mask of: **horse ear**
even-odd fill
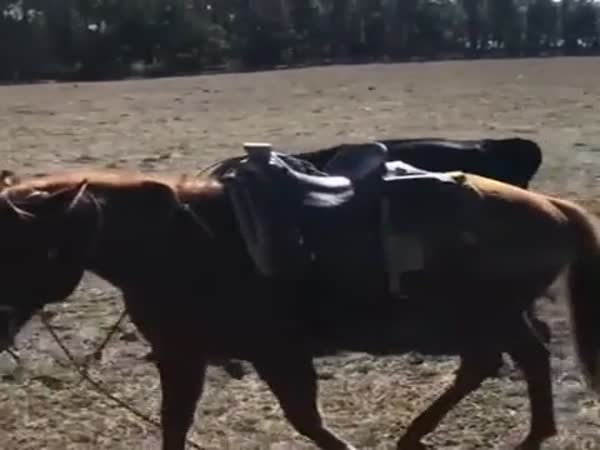
[[[4,169],[0,171],[0,190],[14,185],[20,182],[20,179],[13,171]]]

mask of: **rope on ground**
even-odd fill
[[[147,415],[134,408],[124,401],[120,399],[106,389],[103,385],[92,378],[88,373],[87,368],[81,366],[77,361],[70,351],[62,341],[49,321],[46,315],[42,313],[41,318],[42,323],[53,339],[61,349],[73,367],[79,374],[86,381],[99,393],[103,395],[112,401],[120,407],[126,410],[143,421],[160,429],[161,424]],[[202,447],[190,439],[186,439],[187,443],[195,449],[202,449]],[[117,322],[119,323],[125,315],[123,312],[121,319]]]
[[[127,315],[126,310],[123,310],[117,321],[112,325],[104,339],[96,348],[92,353],[85,357],[85,362],[79,367],[88,375],[89,366],[92,359],[99,361],[101,360],[103,351],[113,336],[119,328],[121,324]],[[85,377],[81,377],[79,383],[85,381]]]

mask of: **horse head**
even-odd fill
[[[4,188],[0,193],[0,252],[2,259],[0,266],[0,352],[11,345],[16,334],[45,304],[63,300],[77,287],[83,275],[83,260],[90,247],[97,229],[99,211],[92,196],[87,191],[87,180],[69,186],[51,189],[39,189],[17,184]]]
[[[506,138],[504,139],[487,139],[483,140],[483,157],[481,164],[486,173],[480,173],[487,177],[492,178],[527,189],[532,179],[538,171],[542,163],[542,152],[538,144],[531,140],[520,138]]]

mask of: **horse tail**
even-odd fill
[[[571,202],[554,198],[550,201],[566,216],[577,234],[577,245],[575,257],[571,263],[567,273],[567,288],[569,292],[569,304],[571,325],[575,348],[582,370],[589,388],[600,394],[600,234],[594,222],[595,218],[581,207]]]

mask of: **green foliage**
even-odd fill
[[[356,60],[390,58],[436,58],[461,55],[468,57],[491,55],[505,56],[536,55],[548,52],[574,54],[597,52],[600,38],[598,23],[600,3],[588,0],[401,0],[218,0],[0,0],[0,80],[34,79],[47,76],[97,79],[131,74],[132,66],[154,68],[161,73],[191,72],[236,61],[247,68],[318,62],[324,60]]]

